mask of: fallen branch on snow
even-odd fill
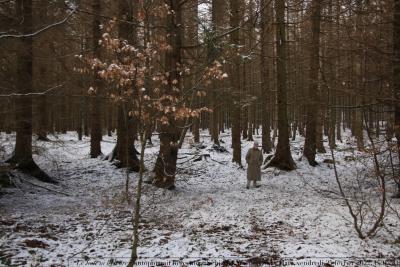
[[[35,186],[46,190],[52,192],[60,194],[71,197],[72,196],[68,194],[63,192],[48,188],[47,187],[36,184],[26,179],[19,177],[17,178],[33,186]]]

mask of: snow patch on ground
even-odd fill
[[[356,259],[362,257],[374,258],[397,257],[400,253],[400,244],[393,241],[400,236],[400,220],[394,211],[400,212],[400,200],[389,199],[392,210],[388,210],[384,228],[378,232],[375,238],[364,240],[358,238],[352,226],[351,218],[343,201],[339,196],[332,165],[321,161],[331,158],[329,153],[318,155],[319,167],[309,167],[305,160],[299,161],[303,139],[299,137],[292,144],[292,152],[298,168],[290,173],[272,169],[263,170],[261,188],[246,189],[246,170],[231,162],[230,136],[226,134],[221,135],[222,143],[229,153],[220,153],[211,149],[212,144],[204,131],[201,136],[204,148],[191,147],[187,141],[179,154],[179,170],[175,191],[167,191],[145,184],[143,190],[143,218],[140,231],[141,238],[139,252],[140,257],[161,259],[172,258],[184,259],[213,257],[236,258],[270,258],[290,259],[347,257]],[[111,162],[89,158],[89,138],[79,142],[73,132],[52,137],[50,142],[35,142],[35,159],[39,166],[59,181],[60,185],[46,185],[14,171],[15,179],[22,178],[15,189],[3,189],[0,198],[0,262],[18,265],[57,266],[76,266],[86,260],[99,260],[98,266],[111,258],[128,260],[130,255],[132,205],[125,204],[124,197],[126,170],[114,168]],[[347,190],[351,190],[358,173],[365,171],[368,159],[363,162],[344,159],[348,157],[358,157],[364,155],[349,149],[351,141],[339,143],[336,153],[339,174]],[[146,149],[146,176],[152,175],[151,171],[158,151],[158,143],[154,139],[154,145]],[[1,134],[0,141],[4,156],[12,151],[14,136]],[[104,137],[102,148],[104,154],[110,153],[115,144],[115,137]],[[131,173],[130,193],[134,196],[137,174]],[[242,146],[243,164],[245,153],[252,143],[243,140]],[[52,189],[52,191],[33,186],[24,180]],[[394,193],[395,187],[389,183],[388,194]],[[210,154],[197,161],[198,155]],[[261,137],[256,134],[255,139],[260,141]]]

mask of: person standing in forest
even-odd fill
[[[259,149],[259,145],[257,141],[254,141],[254,143],[253,147],[249,149],[246,155],[246,161],[248,165],[247,172],[247,184],[246,188],[248,189],[250,188],[250,184],[253,180],[254,187],[258,188],[261,185],[257,185],[257,181],[261,181],[261,167],[263,160],[263,156],[261,150]]]

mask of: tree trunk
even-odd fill
[[[363,116],[364,110],[363,106],[364,104],[364,82],[362,76],[362,67],[363,63],[362,56],[357,55],[353,64],[355,69],[355,74],[354,81],[356,88],[355,105],[359,108],[356,108],[354,116],[354,134],[356,138],[357,145],[358,151],[364,151],[364,139],[363,132],[364,126],[363,122],[364,122]],[[361,41],[364,34],[364,22],[362,17],[363,7],[364,4],[362,0],[357,0],[356,3],[357,6],[356,17],[355,34]],[[356,48],[360,51],[364,49],[360,43],[357,43]]]
[[[271,118],[271,102],[270,97],[271,93],[269,81],[271,77],[269,68],[267,67],[271,65],[267,63],[268,47],[268,36],[272,36],[268,33],[271,31],[271,23],[268,23],[268,20],[272,21],[272,7],[271,3],[267,0],[261,0],[260,6],[261,12],[260,29],[261,41],[260,39],[261,47],[260,67],[261,71],[261,81],[262,85],[261,92],[262,124],[262,149],[264,153],[269,153],[272,151],[271,132],[271,128],[270,124]]]
[[[309,78],[310,76],[308,94],[307,116],[306,127],[306,135],[304,147],[304,155],[308,161],[311,166],[317,166],[315,159],[317,147],[317,139],[320,131],[318,123],[317,124],[319,113],[318,115],[319,109],[318,110],[319,101],[318,97],[319,85],[318,77],[319,69],[319,46],[320,24],[321,8],[319,0],[313,0],[311,5],[312,11],[312,15],[311,19],[312,23],[312,42],[310,52],[310,58],[311,62],[310,71]]]
[[[178,123],[173,114],[167,114],[169,123],[160,125],[160,148],[155,167],[155,179],[153,183],[156,187],[172,189],[175,187],[175,181],[176,167],[178,152],[178,143],[181,134]],[[167,4],[171,12],[166,18],[167,22],[166,24],[168,33],[167,38],[168,44],[170,45],[171,49],[167,51],[165,56],[166,68],[164,69],[170,70],[167,85],[164,89],[164,94],[168,96],[179,97],[180,91],[174,90],[176,88],[181,89],[181,79],[178,67],[181,63],[182,31],[182,14],[181,5],[179,0],[172,0]],[[172,104],[169,100],[165,100],[165,105],[167,106]]]
[[[47,137],[48,124],[47,113],[47,108],[48,104],[47,101],[47,97],[45,94],[38,97],[37,106],[38,104],[38,114],[39,118],[38,119],[38,129],[37,133],[38,137],[38,140],[43,141],[50,141]],[[39,71],[40,73],[40,77],[39,81],[38,81],[41,86],[39,86],[39,90],[43,91],[47,88],[48,84],[45,82],[47,77],[48,73],[45,66],[41,66]]]
[[[144,162],[144,158],[146,142],[146,132],[140,132],[140,143],[141,147],[140,152],[140,158],[139,162],[140,166],[139,171],[139,176],[137,181],[136,196],[134,215],[132,221],[133,230],[132,247],[130,260],[127,267],[131,267],[135,266],[138,256],[137,250],[139,246],[139,228],[141,213],[140,215],[141,207],[142,187],[143,181],[143,177],[145,169]]]
[[[394,126],[397,143],[398,151],[400,151],[400,5],[400,0],[394,0],[394,8],[393,15],[394,13],[393,28],[393,40],[394,48],[393,46],[394,51],[393,70],[393,82],[394,94],[396,101],[395,112],[394,116],[395,116]],[[397,183],[398,187],[397,197],[400,197],[400,182]]]
[[[53,179],[52,179],[37,166],[32,157],[32,97],[27,95],[17,96],[15,101],[16,105],[15,113],[16,125],[16,142],[14,151],[12,156],[7,162],[12,164],[20,170],[35,177],[44,182],[56,183]],[[19,39],[17,59],[16,86],[19,94],[27,94],[32,92],[33,88],[32,78],[33,72],[32,66],[33,60],[33,41],[31,37]],[[17,14],[20,18],[21,16],[20,32],[24,34],[30,34],[33,30],[32,7],[32,0],[19,0],[16,2]]]
[[[224,85],[224,81],[214,80],[213,79],[211,89],[212,91],[210,97],[210,106],[213,111],[211,114],[211,138],[215,145],[219,145],[219,131],[221,123],[220,112],[221,114],[220,108],[221,104],[218,100],[219,95],[218,90]],[[212,0],[212,19],[213,35],[215,36],[219,34],[223,31],[224,23],[224,16],[226,9],[226,4],[225,0]],[[210,58],[217,58],[221,52],[221,49],[219,45],[219,40],[216,40],[210,47],[208,52]]]
[[[250,38],[242,37],[247,39],[245,42],[246,50],[250,52],[247,53],[252,53],[253,48],[254,44],[254,40],[256,40],[255,28],[252,24],[256,22],[255,17],[255,5],[254,0],[250,0],[248,4],[249,24],[248,22],[246,31]],[[244,77],[247,82],[247,86],[245,85],[244,93],[245,92],[253,97],[257,96],[255,93],[255,87],[254,83],[255,79],[254,75],[255,71],[254,64],[256,59],[250,59],[248,62],[249,66],[246,68],[244,65],[244,69],[247,70],[247,76],[245,70]],[[255,118],[255,109],[258,102],[252,100],[250,104],[247,108],[247,123],[245,128],[247,128],[247,141],[253,141],[253,137]]]
[[[182,63],[185,65],[191,66],[192,68],[189,75],[185,76],[183,81],[185,93],[190,90],[192,90],[189,104],[191,108],[197,109],[200,108],[200,97],[196,94],[197,90],[193,90],[193,88],[197,87],[198,74],[197,64],[193,65],[190,61],[198,58],[199,51],[197,47],[196,47],[199,43],[199,38],[198,33],[199,29],[198,6],[198,1],[194,0],[184,4],[183,13],[183,25],[186,25],[183,28],[183,46],[192,46],[195,48],[188,49],[183,51],[183,59],[188,59]],[[194,141],[196,143],[200,142],[200,130],[199,126],[200,122],[199,115],[191,118],[187,118],[186,125],[192,122],[192,126],[191,129]],[[185,127],[182,131],[182,138],[180,142],[183,143],[188,127]],[[208,94],[209,98],[213,94]],[[182,144],[181,144],[179,145],[180,149]]]
[[[108,101],[107,102],[107,134],[110,138],[112,136],[113,126],[113,109],[112,102]]]
[[[91,124],[90,133],[91,137],[90,150],[90,157],[95,158],[102,154],[101,150],[102,130],[101,115],[102,117],[101,106],[101,100],[98,96],[102,94],[102,83],[100,78],[95,70],[93,74],[93,83],[96,95],[90,98],[91,110]],[[100,20],[100,16],[94,15],[93,18],[93,48],[94,58],[100,58],[101,55],[99,41],[101,38]],[[93,0],[93,14],[100,14],[101,12],[101,4],[100,0]]]
[[[337,103],[337,98],[338,76],[338,69],[333,67],[334,62],[336,66],[340,66],[340,53],[332,51],[328,46],[327,53],[329,60],[329,66],[325,66],[329,72],[329,76],[328,76],[331,81],[331,87],[329,91],[329,97],[328,101],[329,105],[334,106],[329,108],[330,113],[329,114],[329,131],[328,135],[329,143],[329,147],[332,149],[336,148],[336,138],[337,116],[337,110],[335,106]],[[333,29],[334,21],[333,4],[334,6],[333,0],[329,0],[329,15],[330,17],[329,22],[327,46],[334,44],[334,34]],[[339,31],[336,37],[338,43],[339,39]],[[336,59],[334,58],[336,54]]]
[[[136,150],[134,146],[134,137],[132,129],[128,130],[129,119],[127,115],[126,108],[124,107],[124,103],[120,103],[117,107],[117,142],[113,150],[105,159],[112,161],[117,159],[119,163],[116,166],[120,168],[128,168],[133,171],[138,172],[139,170],[139,160],[137,156]]]
[[[276,167],[283,170],[292,170],[296,168],[296,166],[292,158],[290,149],[289,138],[289,133],[287,109],[287,77],[286,68],[287,70],[286,61],[286,44],[285,21],[285,0],[275,0],[276,18],[276,36],[277,42],[276,46],[277,56],[277,88],[278,116],[278,131],[279,131],[277,148],[273,157],[267,165],[267,167]]]
[[[33,61],[33,85],[35,88],[35,92],[40,93],[44,92],[49,87],[51,75],[48,70],[55,66],[49,60],[45,60],[42,58],[50,58],[50,44],[52,41],[46,31],[33,39],[33,53],[36,56]],[[39,141],[50,141],[47,137],[48,125],[48,121],[47,117],[48,113],[47,95],[43,94],[34,99],[36,105],[34,109],[35,110],[34,117],[36,117],[36,131]],[[34,21],[32,22],[39,27],[48,24],[48,1],[44,0],[40,0],[35,3],[36,7],[36,11],[33,16]]]
[[[324,122],[323,118],[322,109],[319,109],[318,112],[319,112],[317,118],[317,129],[316,140],[316,144],[317,152],[320,153],[326,153],[326,152],[323,141],[324,132],[323,134],[324,126]]]
[[[231,113],[232,127],[232,137],[233,157],[232,161],[240,165],[241,167],[241,127],[240,122],[241,118],[240,114],[241,110],[240,87],[240,79],[241,75],[240,70],[240,56],[235,55],[232,63],[230,67],[230,73],[232,92],[232,101],[231,105],[232,109]],[[230,0],[230,6],[231,12],[230,21],[230,25],[232,29],[236,29],[230,34],[230,40],[231,44],[235,46],[235,49],[238,49],[240,45],[240,33],[239,29],[241,16],[240,4],[238,0]],[[234,53],[236,54],[236,50]]]
[[[249,112],[249,104],[247,104],[242,108],[240,108],[240,120],[241,120],[240,124],[242,136],[243,141],[244,140],[248,139],[248,126],[249,120],[248,116]],[[246,61],[244,59],[243,62],[241,66],[240,65],[240,70],[242,74],[240,79],[242,84],[241,89],[241,95],[240,99],[242,99],[242,95],[245,99],[249,92],[249,86],[247,86],[247,68],[249,68]],[[244,47],[246,46],[246,42],[241,40],[242,44],[240,44]],[[245,38],[245,36],[244,36],[240,39]]]
[[[128,116],[130,109],[133,107],[123,102],[118,104],[117,109],[117,143],[110,155],[108,155],[106,159],[111,160],[115,159],[119,161],[118,167],[131,169],[133,171],[138,172],[140,168],[139,161],[135,147],[135,141],[137,125],[138,122],[136,118]],[[121,20],[118,25],[119,37],[127,41],[132,45],[136,45],[137,38],[136,27],[125,21],[132,22],[133,20],[133,16],[137,13],[136,4],[134,1],[119,1],[118,4],[119,16]],[[137,97],[137,88],[134,88],[134,97]],[[120,95],[124,92],[120,91]]]

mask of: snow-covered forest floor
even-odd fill
[[[221,135],[228,153],[213,151],[209,136],[204,132],[201,137],[204,147],[191,147],[187,141],[179,155],[179,169],[175,190],[160,190],[148,184],[144,185],[139,255],[144,258],[164,259],[171,258],[190,260],[214,257],[226,259],[225,263],[234,258],[252,258],[251,262],[274,260],[287,262],[291,257],[296,261],[314,259],[358,260],[362,258],[374,259],[396,257],[400,256],[400,219],[396,213],[400,211],[400,199],[388,199],[390,205],[383,226],[374,238],[362,240],[357,237],[347,207],[339,195],[332,164],[322,163],[324,159],[330,159],[330,153],[318,154],[319,167],[312,168],[304,161],[299,161],[303,139],[299,137],[292,144],[292,152],[298,168],[290,173],[273,169],[263,170],[261,188],[245,189],[246,171],[231,162],[230,135]],[[127,205],[124,199],[126,174],[124,170],[115,168],[111,162],[89,158],[89,138],[79,142],[73,133],[51,137],[51,142],[35,142],[35,160],[41,168],[59,181],[59,185],[44,184],[13,171],[17,188],[0,190],[0,265],[9,263],[22,266],[100,266],[111,259],[129,260],[132,231],[131,218],[132,205]],[[365,172],[372,172],[370,156],[351,150],[352,140],[346,137],[335,152],[339,174],[349,195],[356,190],[355,181]],[[146,176],[150,175],[158,150],[158,142],[153,138],[154,146],[146,148]],[[376,179],[368,178],[362,186],[374,206],[379,193],[374,185]],[[0,158],[11,151],[15,136],[2,134],[0,138]],[[102,144],[103,153],[109,153],[115,145],[115,137],[104,137]],[[131,173],[130,191],[134,197],[137,173]],[[394,182],[388,181],[388,195],[394,194],[395,190]],[[245,153],[252,143],[243,141],[243,164]],[[363,226],[368,229],[370,222],[366,218]],[[31,183],[49,188],[53,191],[35,186]],[[367,266],[378,266],[377,262]]]

